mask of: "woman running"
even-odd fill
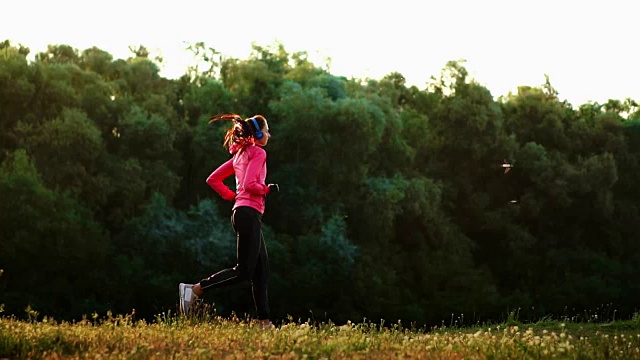
[[[213,172],[206,181],[209,186],[224,199],[228,201],[235,201],[232,210],[231,223],[236,234],[237,264],[232,268],[222,270],[195,284],[187,284],[183,283],[179,284],[180,307],[183,314],[188,314],[192,303],[210,289],[236,284],[243,281],[250,281],[258,319],[263,326],[271,326],[267,287],[269,274],[268,256],[262,231],[262,216],[264,212],[266,195],[280,191],[277,184],[264,184],[267,172],[266,163],[266,152],[263,148],[270,138],[269,127],[266,119],[259,114],[244,120],[238,115],[232,114],[214,116],[209,123],[219,120],[230,120],[234,124],[226,133],[224,145],[233,156]],[[235,174],[236,192],[232,191],[222,181]]]

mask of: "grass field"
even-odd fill
[[[97,316],[77,322],[56,322],[46,318],[38,320],[19,320],[9,317],[0,318],[0,359],[235,359],[377,359],[396,358],[431,359],[640,359],[640,320],[636,314],[632,320],[598,324],[546,321],[530,324],[510,323],[458,328],[406,329],[400,323],[389,326],[365,322],[340,325],[289,320],[272,328],[263,328],[251,321],[239,319],[225,319],[211,315],[188,318],[163,313],[152,322],[136,321],[129,315],[108,315],[100,320]]]

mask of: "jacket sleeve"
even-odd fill
[[[257,195],[265,195],[269,193],[268,185],[264,184],[264,180],[259,178],[261,171],[266,163],[266,152],[262,149],[257,150],[259,151],[255,151],[253,155],[249,161],[244,179],[244,189],[248,192]]]
[[[234,201],[236,194],[223,183],[226,178],[234,174],[233,162],[233,158],[232,158],[220,166],[207,178],[206,183],[217,193],[224,199],[228,201]]]

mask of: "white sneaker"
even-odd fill
[[[194,285],[190,284],[180,283],[179,286],[180,308],[183,315],[187,315],[191,306],[192,302],[196,300],[197,296],[194,294],[192,289]]]

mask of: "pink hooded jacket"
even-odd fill
[[[266,152],[262,147],[255,145],[251,145],[241,148],[233,144],[229,150],[233,154],[232,158],[217,168],[206,180],[207,184],[224,199],[230,201],[236,200],[233,209],[242,206],[248,206],[253,208],[264,214],[265,204],[265,197],[269,192],[269,188],[265,183],[267,171],[266,164]],[[234,174],[236,175],[236,191],[235,193],[223,183],[225,179]]]

